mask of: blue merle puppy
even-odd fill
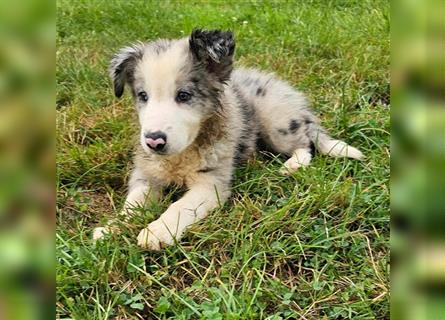
[[[140,247],[157,250],[180,239],[188,226],[205,217],[213,209],[227,200],[231,192],[231,182],[235,167],[248,159],[257,150],[257,143],[260,139],[270,149],[289,157],[280,171],[284,174],[291,174],[301,167],[309,165],[314,147],[324,154],[336,157],[364,158],[359,150],[331,137],[320,125],[319,121],[309,108],[309,103],[302,93],[272,74],[251,69],[233,68],[235,40],[231,32],[197,29],[187,38],[140,43],[121,49],[112,60],[110,71],[116,97],[121,97],[127,85],[133,97],[140,127],[139,142],[136,149],[126,202],[119,218],[124,219],[133,213],[133,208],[159,199],[164,188],[170,185],[184,186],[188,191],[156,220],[140,231],[137,240]],[[100,239],[105,233],[117,230],[112,221],[105,226],[94,229],[93,239]]]

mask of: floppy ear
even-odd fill
[[[134,72],[137,61],[141,59],[143,55],[144,49],[144,43],[139,43],[128,47],[123,48],[112,58],[110,66],[110,75],[113,82],[115,96],[119,98],[123,94],[125,83],[132,83],[134,79]]]
[[[229,31],[225,32],[220,30],[208,30],[194,29],[190,37],[189,42],[190,49],[196,61],[205,65],[209,73],[215,74],[220,81],[225,81],[229,79],[233,63],[233,56],[235,48],[235,41],[233,33]]]

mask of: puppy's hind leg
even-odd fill
[[[280,173],[287,176],[292,174],[300,168],[300,167],[309,165],[312,158],[311,148],[297,148],[292,154],[292,156],[285,162],[283,166],[280,170]]]
[[[300,120],[299,121],[296,116],[290,120],[277,119],[275,126],[275,130],[273,129],[267,132],[270,145],[274,150],[290,157],[284,164],[280,171],[281,174],[286,175],[290,175],[296,171],[300,167],[309,165],[314,153],[314,145],[310,140],[306,133],[306,125],[304,121]]]

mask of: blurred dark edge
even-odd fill
[[[391,305],[391,319],[445,319],[445,2],[437,0],[431,1],[397,1],[391,2],[392,24],[391,36],[392,42],[392,75],[391,102],[392,106],[391,123],[392,131],[391,154],[391,206],[392,210],[391,227],[391,264],[392,268],[391,283],[392,290]]]
[[[55,169],[55,17],[56,6],[55,2],[34,0],[14,1],[0,1],[0,197],[0,319],[53,319],[55,315],[55,279],[54,275],[55,263],[55,191],[54,187]]]

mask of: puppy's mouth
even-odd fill
[[[164,156],[168,155],[168,151],[166,150],[161,151],[157,151],[151,150],[153,154],[159,155],[160,156]]]
[[[157,150],[150,148],[143,144],[142,143],[142,148],[146,154],[147,153],[149,155],[164,156],[168,156],[170,153],[170,149],[167,147],[161,150]]]
[[[147,151],[152,154],[160,156],[165,156],[169,155],[169,149],[167,148],[162,149],[164,150],[158,150],[148,149]]]

